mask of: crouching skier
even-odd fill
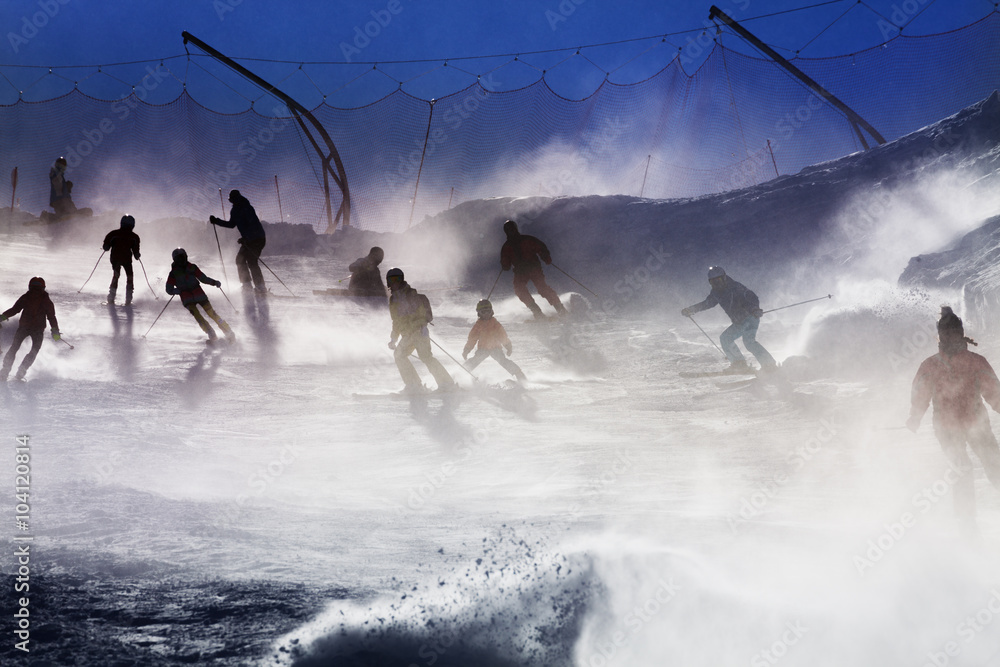
[[[0,314],[0,322],[6,321],[12,316],[20,312],[19,324],[0,371],[0,381],[6,381],[15,359],[16,354],[25,338],[31,337],[32,343],[30,351],[23,359],[16,374],[16,379],[23,380],[28,369],[35,359],[41,347],[46,318],[51,326],[53,339],[58,342],[61,338],[53,304],[45,289],[45,280],[40,277],[32,277],[29,282],[28,291],[19,298],[11,308]]]
[[[491,357],[518,380],[522,380],[526,378],[520,367],[505,356],[502,350],[509,356],[512,352],[512,344],[503,326],[494,316],[492,305],[489,300],[480,300],[476,307],[478,319],[469,334],[467,342],[463,350],[463,359],[467,359],[466,368],[471,371],[475,369],[486,357]],[[470,361],[467,357],[475,346],[477,350]]]
[[[180,295],[182,302],[208,336],[207,344],[213,344],[217,339],[216,332],[196,308],[200,304],[207,315],[217,323],[229,342],[234,342],[235,336],[229,325],[214,310],[206,294],[201,288],[199,282],[221,288],[221,282],[208,277],[194,264],[189,262],[186,251],[182,248],[177,248],[172,253],[173,260],[170,273],[166,282],[166,293],[173,295]]]

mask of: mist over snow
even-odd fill
[[[653,200],[610,194],[570,197],[512,196],[464,202],[395,234],[347,229],[319,236],[308,225],[268,224],[269,321],[248,318],[233,265],[237,235],[180,211],[142,209],[147,193],[134,193],[135,208],[98,209],[93,218],[40,226],[29,213],[0,214],[0,308],[9,308],[35,275],[45,277],[66,344],[46,340],[26,382],[0,384],[0,416],[11,450],[17,434],[30,434],[33,656],[52,664],[370,665],[596,667],[611,665],[869,665],[992,664],[998,660],[1000,496],[976,465],[978,536],[960,534],[953,517],[948,468],[927,416],[916,435],[904,430],[915,369],[937,349],[935,323],[941,303],[953,305],[986,358],[1000,364],[995,322],[1000,99],[996,95],[902,139],[745,189],[693,199]],[[388,346],[390,323],[386,308],[313,293],[346,285],[347,266],[377,244],[385,250],[382,272],[397,265],[434,306],[433,350],[462,389],[406,399]],[[727,363],[714,345],[729,321],[718,308],[697,315],[704,334],[679,310],[706,298],[708,266],[717,264],[760,296],[763,310],[820,299],[765,315],[757,338],[783,365],[782,380],[681,377],[679,373],[719,369]],[[535,323],[498,266],[507,218],[548,244],[554,260],[544,274],[573,312],[567,318]],[[224,289],[205,288],[215,308],[234,328],[235,347],[207,350],[193,317],[163,292],[172,249],[179,246]],[[500,365],[488,359],[471,375],[457,365],[480,300],[489,292],[528,381],[516,388]],[[102,306],[112,271],[99,243],[126,211],[135,214],[143,251],[133,311]],[[16,573],[10,530],[4,536],[3,572]],[[31,664],[7,642],[0,651],[4,664]],[[559,160],[539,155],[538,175],[560,169]],[[14,320],[0,328],[0,346],[8,349]]]

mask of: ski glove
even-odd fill
[[[137,251],[134,255],[135,259],[138,260],[140,259],[140,255]]]
[[[685,317],[691,317],[692,313],[690,309],[691,308],[685,308],[681,310],[681,315]]]
[[[509,356],[512,354],[512,344],[508,344],[506,347],[506,351],[508,357]]]
[[[764,312],[761,308],[756,308],[752,313],[754,317],[759,319],[763,316]]]
[[[388,344],[389,349],[394,350],[396,349],[396,342],[395,340],[391,340]]]
[[[916,433],[919,427],[920,421],[920,417],[915,416],[911,416],[907,419],[906,426],[911,432]]]
[[[52,337],[54,341],[58,341],[61,340],[61,335],[59,331],[52,331]]]
[[[0,315],[0,322],[3,322],[8,320],[10,318],[4,315]]]
[[[209,221],[212,224],[218,224],[219,220],[216,216],[212,215],[211,214]]]
[[[214,287],[221,288],[222,283],[220,282],[222,281],[215,280],[211,283]]]

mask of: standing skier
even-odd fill
[[[368,255],[358,259],[350,264],[348,268],[352,272],[348,288],[348,294],[355,296],[377,296],[384,297],[386,293],[386,288],[382,281],[381,273],[378,267],[384,257],[384,251],[379,247],[372,247]]]
[[[140,260],[140,238],[133,230],[135,226],[135,218],[130,215],[124,215],[120,221],[120,228],[107,233],[103,243],[103,251],[110,251],[110,259],[113,270],[113,276],[110,286],[107,300],[108,304],[114,304],[121,270],[124,269],[126,277],[126,296],[124,305],[129,306],[132,302],[134,287],[132,261],[133,255],[136,260]]]
[[[267,241],[265,231],[252,205],[239,191],[234,189],[229,193],[229,200],[232,204],[231,212],[229,221],[222,220],[214,216],[210,216],[210,223],[227,228],[236,228],[241,236],[238,242],[241,246],[236,256],[236,261],[239,279],[245,292],[252,289],[259,295],[265,295],[267,291],[258,261]]]
[[[386,278],[391,294],[389,298],[389,306],[392,323],[391,339],[388,345],[394,352],[395,362],[408,392],[420,391],[423,385],[409,357],[414,350],[436,380],[439,390],[451,389],[455,384],[453,379],[438,360],[433,357],[427,325],[432,321],[433,317],[429,300],[406,283],[401,269],[394,268],[387,271]]]
[[[61,338],[53,304],[45,289],[45,280],[40,277],[32,277],[29,282],[28,291],[19,298],[11,308],[0,314],[0,323],[20,312],[19,324],[0,370],[0,381],[6,381],[15,359],[16,354],[25,338],[31,337],[32,342],[31,349],[23,359],[16,374],[17,380],[23,380],[26,372],[35,359],[41,347],[46,319],[51,326],[53,340],[58,342]]]
[[[982,356],[968,350],[968,343],[977,344],[965,335],[962,321],[948,306],[943,306],[937,327],[939,336],[939,352],[923,361],[913,381],[910,414],[906,424],[911,431],[916,431],[927,408],[933,403],[933,424],[935,433],[950,464],[944,478],[953,485],[954,510],[966,529],[974,528],[975,508],[975,494],[972,462],[967,451],[967,444],[977,454],[991,483],[1000,489],[1000,449],[992,431],[983,399],[996,411],[1000,412],[1000,381],[988,361]]]
[[[58,157],[49,172],[50,190],[50,206],[54,209],[56,218],[75,213],[77,209],[72,200],[71,194],[73,183],[65,178],[65,173],[67,166],[67,160],[63,157]]]
[[[212,344],[218,339],[214,330],[197,309],[199,303],[207,315],[217,323],[229,342],[234,342],[235,336],[227,322],[215,312],[200,284],[203,283],[221,287],[221,282],[208,277],[194,264],[189,262],[186,251],[182,248],[177,248],[172,253],[172,265],[166,284],[166,292],[171,295],[180,295],[182,303],[196,320],[208,337],[207,343]]]
[[[470,371],[474,369],[487,357],[491,357],[518,380],[522,380],[526,378],[520,367],[505,356],[502,352],[505,348],[507,357],[512,353],[512,344],[502,324],[495,319],[491,302],[487,300],[482,300],[477,303],[476,309],[478,318],[469,334],[467,342],[463,350],[463,359],[467,359],[473,348],[478,347],[472,359],[467,361],[466,368]]]
[[[534,236],[523,235],[519,232],[516,222],[508,220],[502,226],[507,238],[501,250],[501,264],[503,272],[513,268],[513,286],[515,294],[531,311],[536,318],[540,319],[544,316],[528,290],[527,285],[529,281],[533,282],[540,296],[546,299],[560,315],[567,313],[557,294],[546,282],[541,267],[541,260],[548,264],[552,263],[550,253],[545,244]]]
[[[733,323],[720,335],[720,342],[724,353],[731,364],[728,371],[735,372],[743,372],[751,370],[742,354],[735,344],[736,339],[742,338],[745,348],[754,355],[760,364],[762,370],[771,370],[777,367],[775,360],[761,344],[756,341],[756,335],[763,312],[759,307],[759,301],[757,295],[745,286],[729,277],[721,267],[713,266],[708,270],[708,277],[711,289],[709,296],[702,302],[683,309],[681,313],[685,318],[720,304]]]

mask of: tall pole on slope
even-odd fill
[[[285,93],[184,30],[182,34],[185,46],[190,41],[209,55],[248,79],[268,93],[282,100],[289,108],[299,126],[319,156],[322,165],[328,224],[326,233],[332,233],[337,223],[342,221],[344,227],[350,226],[351,202],[346,171],[342,160],[331,137],[323,126],[308,109]],[[342,201],[334,219],[330,197],[329,177],[333,179],[342,192]],[[307,120],[326,144],[326,153],[320,146],[306,125]],[[337,166],[335,171],[331,165],[331,161]]]
[[[870,148],[861,131],[862,127],[880,144],[885,144],[885,138],[861,116],[786,59],[776,52],[713,4],[710,10],[709,18],[713,20],[718,19],[722,21],[752,45],[769,57],[803,83],[819,96],[844,114],[851,123],[853,128],[865,149]]]

